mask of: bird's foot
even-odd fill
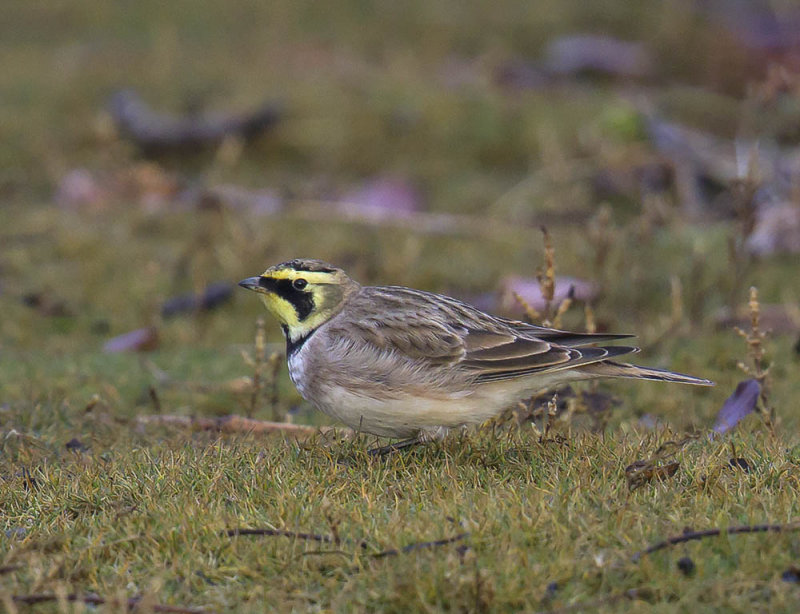
[[[404,449],[409,448],[424,442],[425,440],[419,437],[415,437],[410,439],[404,440],[383,446],[372,448],[367,451],[367,454],[371,457],[381,457]]]

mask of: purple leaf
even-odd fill
[[[739,383],[736,388],[735,392],[726,400],[718,414],[713,427],[713,431],[720,434],[725,433],[732,429],[746,416],[754,411],[760,394],[761,387],[758,381],[754,379],[749,379]]]
[[[98,180],[90,171],[84,168],[77,168],[69,171],[59,180],[54,199],[58,205],[66,209],[78,209],[82,207],[101,206],[108,196]]]
[[[646,48],[641,43],[624,41],[605,36],[587,35],[573,35],[556,38],[547,45],[545,66],[554,75],[571,75],[582,72],[593,72],[622,77],[643,77],[649,75],[653,64],[652,59]]]
[[[516,293],[537,310],[542,312],[546,307],[546,301],[542,294],[541,287],[537,279],[510,276],[501,281],[500,302],[500,308],[510,312],[520,312],[521,307],[512,294]],[[564,276],[557,276],[555,280],[555,291],[552,306],[556,307],[571,294],[576,301],[589,302],[593,300],[598,296],[600,289],[598,284],[587,280]]]
[[[407,181],[399,177],[384,176],[369,181],[360,187],[344,195],[342,204],[346,207],[374,218],[379,219],[390,217],[409,217],[421,209],[421,199],[417,189]]]
[[[746,239],[746,247],[752,253],[758,256],[767,256],[777,253],[800,253],[800,210],[794,202],[785,204],[759,207],[756,216],[756,224],[752,234]]]
[[[149,327],[135,330],[113,338],[106,342],[102,350],[107,353],[112,353],[132,351],[141,352],[155,350],[159,344],[158,331],[153,327]]]
[[[197,311],[205,311],[214,309],[228,302],[232,297],[232,287],[230,283],[226,282],[214,282],[205,288],[201,294],[189,293],[180,295],[170,298],[163,303],[161,311],[163,317],[168,318],[179,314]]]

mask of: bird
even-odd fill
[[[284,334],[289,375],[301,396],[321,411],[357,431],[402,440],[370,451],[379,454],[442,438],[452,429],[485,422],[524,398],[571,381],[610,377],[630,378],[709,386],[712,381],[671,371],[618,362],[614,358],[639,351],[638,347],[594,344],[628,338],[633,335],[565,331],[492,315],[452,297],[400,286],[362,286],[340,268],[317,259],[298,258],[269,267],[259,275],[242,280],[238,285],[258,293],[268,311],[278,320]]]

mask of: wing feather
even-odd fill
[[[611,357],[636,352],[639,348],[620,346],[600,347],[585,348],[580,350],[563,348],[558,348],[548,354],[554,354],[553,359],[549,364],[511,364],[507,369],[495,368],[482,368],[476,378],[476,382],[483,382],[498,381],[531,375],[537,373],[549,373],[577,367],[583,365],[599,362]]]
[[[361,341],[371,344],[378,351],[388,351],[415,362],[427,363],[433,367],[447,367],[460,372],[476,382],[497,381],[570,368],[637,351],[635,347],[584,347],[590,344],[629,337],[625,335],[578,333],[557,330],[491,316],[452,298],[396,287],[366,287],[350,305],[348,326],[357,328]]]
[[[635,336],[628,334],[586,333],[567,331],[542,327],[526,323],[509,320],[504,321],[518,334],[522,336],[531,336],[560,345],[568,347],[578,347],[592,344],[629,338]]]
[[[498,342],[487,347],[471,348],[469,342],[471,331],[467,338],[467,352],[464,359],[480,361],[506,360],[512,358],[519,358],[530,357],[549,352],[554,347],[550,343],[537,339],[532,339],[512,336],[507,334],[494,334]]]

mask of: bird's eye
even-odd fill
[[[300,290],[304,289],[307,285],[307,281],[303,278],[299,278],[294,280],[292,284],[293,286],[296,290]]]

